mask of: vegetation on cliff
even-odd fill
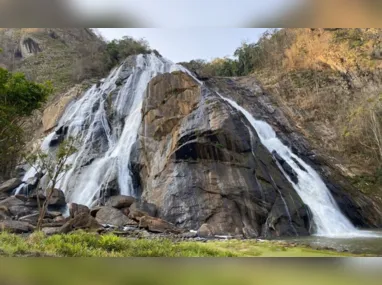
[[[50,83],[40,84],[28,81],[22,73],[15,73],[13,74],[0,67],[0,155],[1,159],[0,166],[0,177],[3,176],[7,177],[15,167],[15,164],[25,141],[23,136],[22,125],[20,118],[28,116],[36,109],[42,105],[52,91],[52,87]]]

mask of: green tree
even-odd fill
[[[24,144],[24,140],[22,126],[22,119],[30,115],[36,109],[40,108],[47,98],[53,91],[53,89],[50,83],[40,84],[28,81],[22,73],[12,73],[0,67],[0,155],[1,159],[0,164],[0,177],[7,178],[10,174],[16,163],[20,155],[20,151]]]
[[[107,59],[112,66],[117,64],[126,58],[131,55],[148,53],[151,52],[148,42],[144,39],[136,40],[133,38],[125,35],[122,39],[118,40],[113,40],[107,44],[106,50],[108,58]]]

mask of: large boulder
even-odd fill
[[[79,213],[73,218],[68,221],[60,228],[59,232],[62,233],[68,233],[72,231],[82,229],[82,230],[91,231],[97,231],[102,230],[102,226],[88,213],[84,212],[80,212],[82,213]]]
[[[118,209],[127,208],[131,206],[135,201],[135,198],[130,196],[120,195],[116,196],[114,196],[110,197],[108,201],[106,202],[106,206],[112,207]]]
[[[3,193],[8,193],[15,189],[16,188],[20,185],[22,184],[22,183],[21,179],[17,178],[13,178],[13,179],[8,180],[1,184],[0,187],[0,194]]]
[[[4,206],[8,208],[16,206],[23,206],[25,205],[25,201],[22,200],[15,196],[11,196],[4,200],[0,201],[0,206]]]
[[[156,217],[157,213],[157,208],[155,204],[149,203],[145,201],[141,200],[137,200],[130,206],[129,210],[132,211],[139,211],[147,213],[147,215],[154,217]]]
[[[30,232],[34,230],[34,227],[28,223],[26,222],[17,221],[11,220],[5,220],[0,222],[0,231],[5,231],[13,233],[26,233]]]
[[[69,203],[68,207],[69,209],[70,217],[73,218],[78,215],[82,213],[90,214],[90,210],[87,206],[79,204],[73,203]]]
[[[66,205],[66,201],[64,192],[61,190],[57,189],[53,189],[53,192],[48,204],[50,206],[58,207],[62,207]]]
[[[139,227],[147,229],[149,231],[157,233],[178,233],[182,232],[173,225],[161,219],[153,217],[147,216],[143,216],[142,218],[141,216],[139,223]]]
[[[119,210],[112,207],[105,206],[100,209],[96,214],[96,219],[100,224],[104,224],[113,225],[119,227],[126,225],[129,223],[129,218],[125,215]]]

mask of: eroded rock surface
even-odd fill
[[[156,76],[149,84],[143,106],[143,119],[140,131],[139,146],[139,173],[143,191],[143,199],[157,206],[159,217],[181,228],[197,230],[202,226],[210,231],[210,235],[242,235],[246,237],[292,235],[308,235],[309,220],[307,211],[301,200],[277,166],[271,153],[262,146],[256,133],[243,116],[226,103],[215,93],[204,86],[200,86],[192,77],[181,72]]]

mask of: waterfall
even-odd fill
[[[331,194],[317,172],[296,155],[278,139],[275,132],[270,125],[263,121],[257,120],[246,110],[233,101],[218,94],[222,99],[228,103],[235,109],[242,113],[256,131],[259,137],[261,142],[271,153],[276,151],[278,155],[290,165],[298,178],[297,182],[292,181],[288,175],[284,174],[304,202],[310,209],[313,215],[313,220],[316,230],[316,235],[323,236],[333,236],[356,235],[357,231],[350,221],[343,215]]]
[[[151,79],[159,74],[179,70],[184,70],[184,68],[154,54],[134,56],[135,64],[131,64],[131,58],[114,70],[110,74],[100,85],[94,85],[81,96],[81,98],[71,103],[66,109],[58,124],[56,131],[62,129],[67,137],[73,137],[77,142],[77,151],[67,160],[72,168],[61,176],[58,187],[64,191],[68,201],[90,206],[99,197],[101,190],[106,188],[111,183],[117,183],[120,193],[125,195],[136,196],[130,168],[130,155],[135,142],[136,142],[141,121],[141,110],[146,88]],[[48,145],[55,131],[44,140],[43,145]]]
[[[41,146],[41,151],[54,153],[54,148],[50,147],[52,140],[60,133],[68,137],[73,137],[78,142],[76,146],[77,150],[68,160],[71,169],[61,175],[59,183],[56,187],[64,191],[68,202],[73,202],[90,206],[100,197],[101,192],[109,187],[117,188],[122,195],[137,196],[130,167],[131,163],[131,154],[138,136],[138,132],[142,119],[142,104],[148,83],[158,74],[176,71],[182,71],[190,75],[202,85],[188,70],[165,59],[152,54],[134,56],[110,72],[109,76],[99,84],[95,84],[89,89],[77,100],[69,104],[59,122],[56,130],[47,136]],[[298,179],[292,179],[279,167],[303,201],[311,210],[317,236],[351,236],[359,233],[351,223],[342,213],[329,191],[317,172],[296,155],[277,138],[276,134],[270,125],[265,122],[257,120],[247,111],[235,102],[218,94],[222,99],[244,115],[257,133],[261,142],[271,153],[275,151],[293,170]],[[36,175],[36,170],[32,167],[23,178],[24,182]],[[17,194],[24,186],[20,186],[16,191]],[[287,211],[287,205],[283,199]],[[135,64],[130,63],[135,60]]]

